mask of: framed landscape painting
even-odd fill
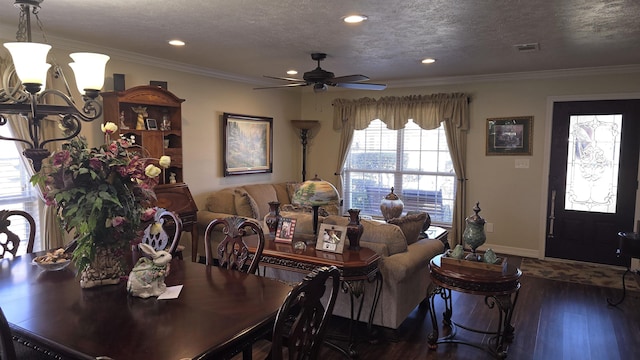
[[[532,155],[532,136],[533,116],[524,116],[520,117],[498,118],[487,119],[487,134],[486,155]]]
[[[272,169],[273,133],[272,135],[273,118],[244,115],[227,113],[223,113],[223,156],[224,176],[258,173],[271,173]]]

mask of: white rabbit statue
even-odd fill
[[[153,296],[158,296],[166,291],[166,284],[163,282],[168,271],[168,267],[169,263],[172,258],[168,252],[161,250],[157,251],[151,246],[141,242],[138,247],[146,254],[150,255],[152,259],[145,257],[140,258],[130,273],[127,284],[127,290],[129,294],[142,298],[147,298]]]

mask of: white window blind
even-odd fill
[[[451,225],[456,186],[456,178],[448,148],[443,127],[431,130],[423,130],[411,120],[402,130],[389,130],[381,120],[373,120],[367,129],[355,131],[351,147],[343,170],[344,178],[343,198],[345,209],[360,208],[362,214],[381,218],[380,202],[394,186],[394,192],[404,201],[404,213],[411,210],[428,212],[434,224]]]
[[[0,140],[0,209],[7,210],[22,210],[31,214],[35,221],[37,227],[39,223],[38,198],[36,190],[29,182],[30,176],[22,164],[19,153],[14,142],[4,140]],[[22,240],[18,251],[18,255],[23,255],[26,251],[27,241],[29,232],[28,223],[21,217],[14,216],[10,218],[11,221],[10,230],[19,236]],[[0,133],[4,136],[12,136],[8,126],[0,126]],[[39,249],[40,245],[39,232],[36,228],[36,236],[34,249]]]

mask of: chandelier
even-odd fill
[[[51,154],[44,146],[51,142],[68,140],[78,135],[81,129],[81,121],[90,122],[102,116],[102,105],[97,99],[103,86],[105,67],[109,57],[103,54],[87,53],[73,53],[69,56],[75,61],[69,64],[75,74],[76,84],[82,96],[83,105],[78,107],[72,97],[61,67],[52,61],[54,76],[63,79],[66,87],[67,94],[55,89],[46,89],[46,78],[51,64],[47,63],[47,54],[52,46],[31,41],[31,15],[33,15],[42,31],[41,23],[38,14],[42,0],[15,0],[14,4],[20,11],[18,30],[16,36],[17,42],[4,43],[4,47],[8,49],[13,61],[13,66],[9,66],[2,75],[2,88],[0,88],[0,126],[8,124],[9,120],[16,121],[24,120],[28,122],[28,139],[0,136],[0,140],[9,140],[27,144],[22,154],[31,161],[34,170],[39,171],[43,160]],[[42,128],[42,120],[48,116],[57,117],[64,132],[61,137],[44,139]],[[44,103],[47,97],[56,99],[61,105]]]

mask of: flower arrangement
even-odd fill
[[[76,137],[63,145],[61,150],[54,153],[40,171],[32,177],[31,183],[43,186],[47,205],[56,207],[63,227],[67,233],[74,232],[76,246],[73,252],[73,259],[79,270],[86,270],[94,259],[98,246],[124,251],[131,244],[139,240],[141,222],[153,219],[155,214],[151,207],[156,199],[153,189],[158,183],[162,170],[151,162],[157,161],[160,167],[169,168],[171,159],[166,155],[158,159],[153,159],[143,156],[144,149],[134,143],[133,139],[120,138],[95,148],[89,148],[85,137]],[[101,126],[106,138],[118,129],[114,123],[109,122]]]

